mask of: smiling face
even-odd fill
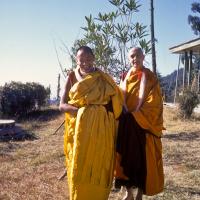
[[[89,53],[84,51],[85,50],[80,50],[77,52],[76,59],[77,65],[79,66],[81,70],[85,72],[89,72],[93,66],[94,58],[94,56],[93,55]]]
[[[143,66],[144,56],[142,51],[141,48],[135,47],[137,48],[133,48],[129,51],[128,58],[131,65],[133,67],[137,70],[137,69],[141,69]]]

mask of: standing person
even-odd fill
[[[143,63],[144,59],[144,55],[141,48],[135,47],[130,50],[128,57],[131,65],[130,69],[121,83],[121,87],[123,91],[125,99],[125,103],[124,104],[125,110],[124,114],[120,117],[117,144],[117,159],[115,173],[115,185],[119,187],[124,186],[126,187],[126,194],[123,200],[133,200],[133,188],[135,187],[139,188],[136,196],[136,200],[142,199],[142,194],[149,195],[154,195],[162,191],[164,186],[164,180],[162,156],[162,148],[161,139],[163,127],[163,106],[162,97],[158,80],[154,73],[144,67]]]
[[[116,120],[119,116],[121,112],[123,103],[120,91],[115,83],[110,76],[93,66],[95,57],[91,49],[86,46],[81,46],[77,52],[76,58],[77,66],[75,70],[69,73],[61,100],[59,108],[66,113],[65,122],[64,149],[66,157],[66,161],[70,200],[107,200],[112,185],[115,157],[116,135]]]

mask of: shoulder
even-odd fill
[[[116,84],[112,76],[108,74],[108,73],[103,71],[99,69],[97,69],[97,71],[103,78],[105,80],[111,84],[114,85]]]
[[[148,80],[149,80],[153,82],[158,80],[156,75],[149,69],[145,67],[144,68],[144,72]]]

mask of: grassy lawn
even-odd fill
[[[64,173],[65,168],[63,150],[63,126],[54,136],[53,134],[57,127],[61,124],[64,119],[64,115],[59,113],[56,109],[51,109],[35,115],[30,116],[30,118],[25,120],[21,120],[17,125],[26,133],[32,136],[24,140],[13,140],[4,142],[0,140],[0,200],[63,200],[68,199],[68,190],[66,176],[62,181],[57,178]],[[193,200],[200,199],[200,120],[200,116],[194,116],[192,120],[188,121],[181,120],[176,117],[176,110],[165,106],[164,113],[165,129],[162,140],[163,144],[163,153],[165,176],[165,187],[164,192],[153,197],[143,197],[146,199]],[[112,190],[110,195],[109,200],[120,200],[123,195],[123,191],[118,191]]]

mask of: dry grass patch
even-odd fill
[[[178,118],[176,109],[165,106],[164,109],[164,122],[166,131],[164,131],[162,140],[163,146],[163,155],[165,178],[165,187],[164,192],[158,195],[151,197],[144,196],[145,200],[184,200],[195,200],[200,199],[200,144],[199,146],[200,138],[200,116],[197,114],[193,115],[192,120],[183,120]],[[115,192],[113,191],[110,195],[110,200],[121,200],[124,194],[124,191]]]
[[[62,134],[63,129],[60,130],[57,135],[52,135],[55,130],[63,120],[64,116],[60,114],[55,117],[51,116],[50,120],[46,115],[41,121],[37,119],[22,120],[18,125],[25,131],[35,135],[38,138],[32,140],[1,142],[0,145],[0,189],[0,199],[19,200],[34,200],[38,199],[42,200],[49,199],[59,199],[57,200],[67,199],[68,196],[66,180],[62,181],[58,181],[57,177],[62,173],[65,167],[64,165],[63,144],[63,138]]]
[[[68,199],[68,190],[66,177],[60,181],[57,179],[63,172],[65,168],[63,150],[63,128],[60,129],[56,135],[52,135],[56,129],[64,119],[64,115],[52,110],[49,110],[36,117],[31,116],[29,120],[20,120],[19,126],[28,133],[32,134],[37,137],[32,140],[0,142],[0,200],[64,200]],[[181,120],[177,118],[175,110],[165,106],[164,113],[164,117],[166,130],[163,135],[163,154],[165,174],[165,188],[164,192],[153,197],[144,197],[144,199],[171,200],[184,200],[188,199],[195,200],[200,199],[200,148],[199,144],[200,138],[200,116],[194,116],[192,120]],[[125,191],[116,191],[113,189],[110,194],[109,200],[121,200]]]

